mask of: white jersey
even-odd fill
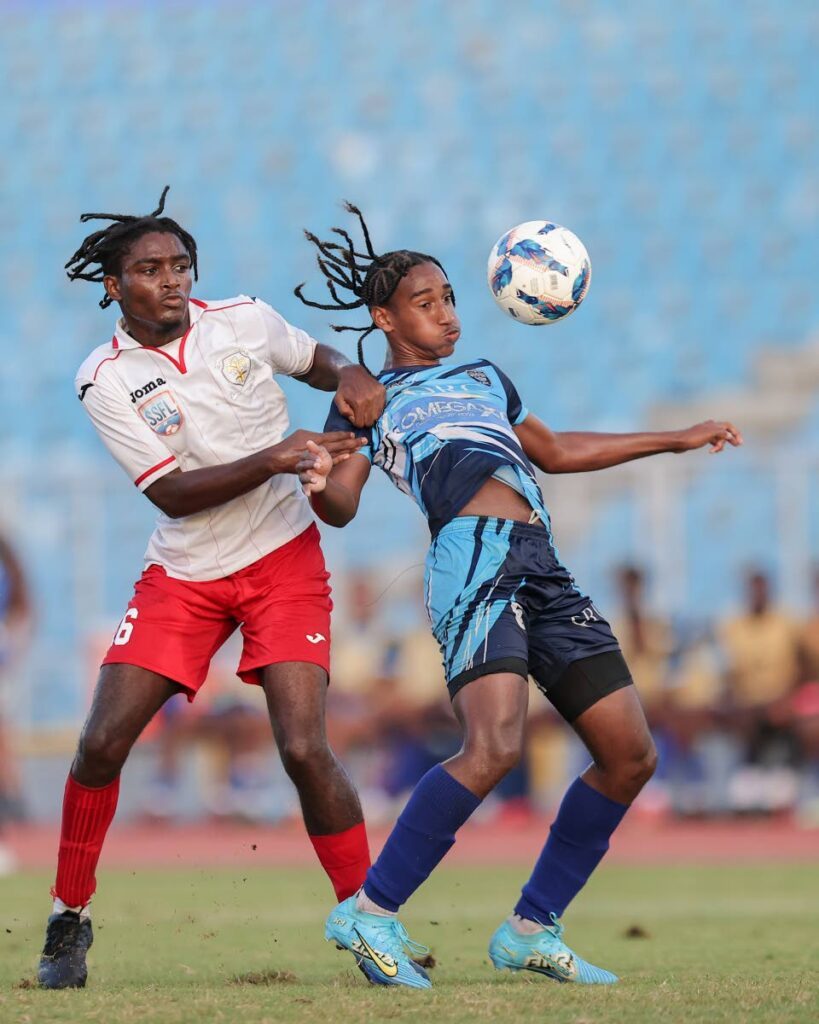
[[[305,333],[291,326],[265,302],[244,296],[218,302],[189,301],[190,327],[184,336],[160,348],[145,347],[126,333],[120,320],[111,342],[96,349],[82,364],[75,379],[78,395],[105,445],[141,491],[175,469],[186,471],[233,462],[281,441],[289,427],[286,400],[274,374],[303,375],[312,367],[316,342]],[[220,579],[254,562],[302,533],[314,519],[295,474],[281,474],[242,496],[205,511],[175,519],[160,513],[145,555],[146,565],[157,563],[172,577],[188,580]]]

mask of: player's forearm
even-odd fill
[[[310,500],[315,513],[323,522],[336,527],[343,527],[355,517],[358,506],[358,500],[347,488],[328,477],[324,490],[310,495]]]
[[[576,432],[559,432],[555,434],[556,441],[555,450],[550,457],[547,473],[570,473],[600,470],[648,456],[669,452],[679,452],[685,450],[677,431],[624,434],[615,434]]]
[[[322,344],[317,344],[314,355],[313,363],[307,374],[299,378],[315,389],[332,392],[338,389],[345,369],[353,368],[358,364],[353,364],[339,351],[329,346]]]
[[[223,504],[249,492],[265,483],[278,472],[275,448],[270,448],[231,463],[187,471],[175,471],[166,475],[146,489],[145,494],[162,512],[174,519],[198,513]]]

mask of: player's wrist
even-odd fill
[[[689,449],[685,435],[685,431],[675,430],[666,433],[668,441],[667,451],[674,453],[683,453]]]

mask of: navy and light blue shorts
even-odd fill
[[[463,516],[447,522],[434,539],[426,559],[425,596],[433,632],[440,646],[451,698],[471,680],[493,673],[508,672],[531,676],[561,714],[570,721],[606,694],[633,682],[609,624],[590,600],[577,589],[571,576],[558,559],[548,529],[541,525],[483,516]]]

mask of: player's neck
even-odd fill
[[[417,351],[405,343],[399,342],[388,345],[384,366],[384,370],[397,369],[406,366],[435,366],[440,365],[440,359],[427,353]]]
[[[164,325],[142,320],[123,314],[122,321],[126,332],[142,346],[154,348],[158,348],[168,344],[183,336],[188,330],[190,326],[190,314],[186,311],[183,322],[171,325]]]

